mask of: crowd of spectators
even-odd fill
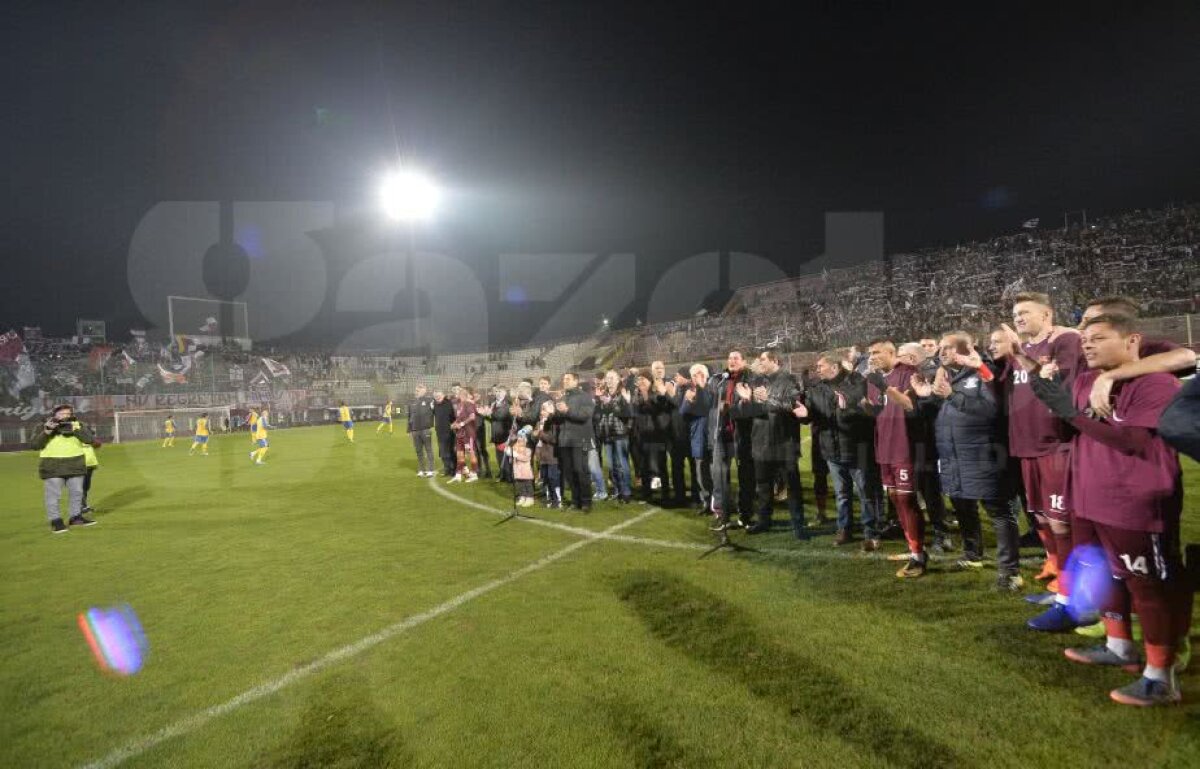
[[[638,327],[621,344],[614,364],[650,359],[697,360],[719,358],[734,342],[783,354],[845,346],[886,333],[914,339],[930,329],[951,326],[978,332],[1002,315],[1004,300],[1021,290],[1044,290],[1055,298],[1058,317],[1068,323],[1076,319],[1086,296],[1117,293],[1141,301],[1146,316],[1196,313],[1200,299],[1200,205],[1157,210],[1138,210],[1064,228],[1026,230],[985,241],[892,256],[877,262],[740,289],[722,313]],[[286,369],[288,386],[333,392],[357,383],[365,387],[404,383],[417,376],[461,377],[465,382],[495,375],[500,379],[515,378],[520,371],[545,371],[552,344],[518,350],[424,357],[274,348],[245,351],[237,347],[192,349],[175,340],[137,335],[126,343],[94,345],[27,334],[22,355],[0,358],[0,398],[16,399],[24,395],[128,394],[161,391],[239,391],[262,375],[274,380]],[[283,369],[264,366],[264,356],[280,364]]]
[[[668,360],[711,359],[736,342],[786,352],[844,346],[887,333],[915,338],[933,328],[954,327],[980,331],[1004,314],[1004,301],[1021,290],[1045,290],[1055,298],[1057,316],[1065,322],[1076,320],[1086,298],[1100,294],[1123,295],[1141,301],[1146,316],[1180,315],[1200,310],[1200,205],[1154,210],[1138,210],[1064,228],[1024,230],[994,239],[917,252],[896,254],[881,261],[740,289],[722,315],[641,327],[618,363],[660,356]]]

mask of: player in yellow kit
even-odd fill
[[[261,413],[256,418],[253,436],[256,442],[257,448],[250,452],[250,457],[256,464],[261,465],[266,463],[263,460],[269,449],[267,435],[267,431],[270,426],[268,421],[269,413],[269,409],[264,407]]]
[[[173,447],[174,443],[176,429],[173,415],[169,414],[163,424],[164,434],[164,439],[162,444],[162,448]]]
[[[339,404],[339,420],[344,428],[348,439],[352,444],[354,441],[354,424],[351,417],[350,407],[342,400]]]
[[[207,456],[208,452],[209,429],[208,424],[208,415],[205,411],[201,416],[197,418],[193,442],[189,450],[189,455],[192,455],[199,446],[202,455]]]
[[[376,432],[378,433],[386,427],[389,434],[394,433],[393,420],[393,402],[389,399],[383,409],[383,413],[382,420],[378,426]]]
[[[258,413],[255,409],[251,408],[248,414],[247,420],[249,428],[249,433],[252,444],[256,442],[256,435],[257,423],[260,417]]]

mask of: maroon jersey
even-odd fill
[[[1139,358],[1145,358],[1154,355],[1178,349],[1181,346],[1167,339],[1161,339],[1141,338],[1139,345]],[[1184,375],[1192,374],[1192,370],[1190,368],[1182,370]]]
[[[1139,344],[1138,357],[1142,359],[1158,354],[1168,352],[1180,348],[1180,345],[1165,339],[1142,338]],[[1081,348],[1076,371],[1081,372],[1087,369],[1087,364]],[[1173,373],[1182,377],[1191,375],[1194,371],[1190,366]]]
[[[1025,371],[1014,359],[1008,358],[1003,376],[1008,405],[1009,435],[1009,453],[1016,457],[1036,457],[1067,450],[1073,432],[1064,421],[1054,416],[1036,396],[1029,384],[1029,377],[1038,374]],[[1080,337],[1076,332],[1065,332],[1052,340],[1048,338],[1042,342],[1021,344],[1025,355],[1036,361],[1052,361],[1057,364],[1059,379],[1070,389],[1081,362]]]
[[[1143,455],[1129,455],[1080,433],[1073,439],[1067,483],[1068,504],[1078,517],[1125,529],[1161,532],[1180,516],[1182,502],[1180,466],[1176,452],[1155,434]],[[1116,384],[1113,414],[1109,422],[1115,425],[1155,429],[1163,412],[1178,392],[1179,385],[1174,376],[1164,373],[1155,373]],[[1073,393],[1074,402],[1081,412],[1087,408],[1091,386],[1100,372],[1093,369],[1081,373],[1074,382]]]
[[[882,410],[875,418],[875,445],[876,461],[880,464],[911,465],[913,461],[912,442],[918,436],[910,435],[907,413],[900,404],[894,402],[868,382],[868,399],[873,403],[879,403],[879,399],[882,395],[885,403]],[[888,385],[913,397],[909,391],[911,378],[917,371],[915,367],[902,363],[896,363],[895,367],[885,377]]]
[[[465,399],[460,399],[455,405],[455,421],[461,425],[455,434],[460,438],[467,435],[474,437],[476,429],[477,413],[475,404]]]

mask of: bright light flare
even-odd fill
[[[385,214],[393,220],[409,222],[424,221],[429,220],[437,210],[441,197],[441,192],[431,179],[416,171],[403,170],[390,173],[385,177],[380,188],[380,199]]]

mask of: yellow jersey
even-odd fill
[[[254,421],[254,438],[259,440],[267,438],[267,430],[269,426],[267,419],[269,412],[264,411],[262,415]]]
[[[383,414],[385,418],[391,418],[393,414],[393,403],[390,401],[385,404],[385,405]]]
[[[173,419],[166,419],[164,422],[164,430],[167,435],[172,435],[175,431],[175,424]]]
[[[201,417],[196,420],[195,436],[203,436],[207,437],[209,435],[208,420],[206,417]]]
[[[350,408],[347,406],[340,406],[339,409],[339,421],[343,422],[347,422],[352,421],[351,416]]]
[[[253,433],[255,429],[256,425],[259,420],[259,415],[255,410],[250,410],[248,417],[248,422],[251,432]]]

